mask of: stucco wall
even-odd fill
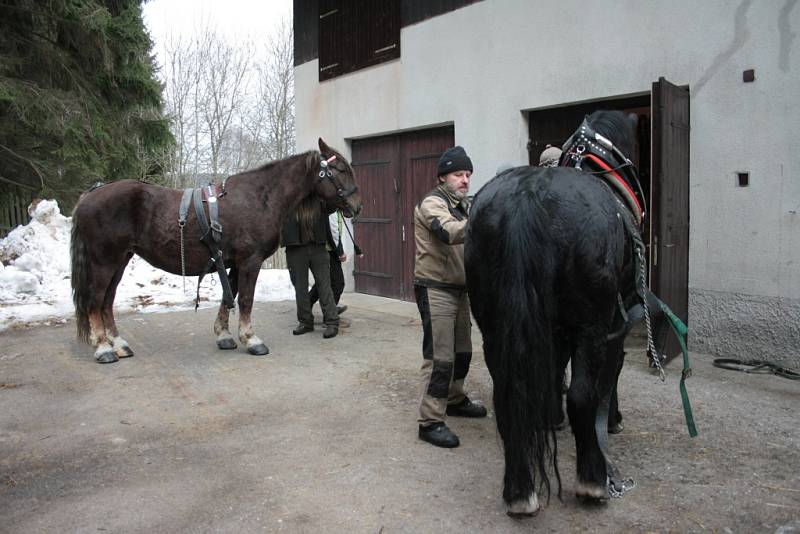
[[[796,321],[800,297],[800,160],[796,133],[800,120],[797,98],[800,82],[800,9],[796,0],[692,1],[631,0],[535,2],[506,0],[486,0],[401,30],[401,59],[318,84],[315,59],[295,68],[298,148],[311,148],[319,135],[342,148],[346,139],[454,123],[456,143],[466,146],[475,164],[473,191],[487,182],[500,162],[526,163],[527,125],[523,110],[648,92],[659,77],[690,88],[691,125],[690,190],[690,325],[701,325],[705,344],[693,346],[729,356],[749,338],[746,317],[761,328],[783,329],[773,348],[739,355],[769,357],[785,353],[800,364],[798,329],[762,323],[757,316],[767,311]],[[740,310],[742,328],[728,328],[720,315],[725,307]],[[736,188],[735,172],[749,171],[750,187]],[[755,69],[756,82],[742,83],[742,70]]]

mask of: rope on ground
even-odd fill
[[[773,362],[761,360],[743,360],[724,358],[718,358],[713,360],[712,364],[716,367],[725,369],[738,371],[750,374],[772,374],[792,380],[800,380],[800,373],[779,365]]]

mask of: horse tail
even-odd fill
[[[523,178],[518,185],[487,191],[488,201],[482,203],[479,195],[472,210],[466,250],[467,281],[474,314],[483,334],[485,359],[494,383],[493,398],[498,429],[504,444],[506,465],[503,498],[508,503],[528,498],[537,488],[545,487],[549,501],[551,489],[548,471],[551,464],[558,483],[558,497],[561,498],[561,480],[557,465],[557,443],[554,429],[556,408],[560,410],[560,389],[556,388],[557,356],[553,343],[553,324],[556,304],[554,295],[556,255],[548,230],[550,226],[545,210],[532,190],[519,192],[525,185]]]
[[[77,206],[73,212],[71,238],[71,285],[77,325],[77,334],[78,338],[88,343],[91,331],[88,317],[89,303],[94,300],[93,289],[91,282],[91,265],[85,238],[82,235],[82,227],[83,223]]]

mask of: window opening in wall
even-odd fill
[[[749,186],[749,172],[738,172],[736,173],[737,179],[737,183],[739,187],[745,187]]]

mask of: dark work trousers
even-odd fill
[[[338,304],[344,289],[345,284],[341,261],[336,251],[329,251],[330,275],[330,283],[336,305]],[[310,301],[312,306],[319,300],[319,294],[316,282],[309,292]]]
[[[423,326],[423,363],[421,369],[421,377],[422,389],[418,420],[419,424],[425,426],[446,420],[446,405],[460,403],[466,396],[464,392],[464,381],[469,369],[472,355],[471,334],[471,323],[468,298],[466,290],[452,290],[415,286],[415,295]]]
[[[338,326],[339,320],[331,287],[330,278],[329,256],[324,244],[307,244],[303,245],[286,247],[286,254],[287,264],[295,291],[298,322],[302,325],[313,327],[313,318],[311,302],[309,296],[309,268],[313,275],[318,288],[321,307],[323,312],[323,320],[325,325]]]

